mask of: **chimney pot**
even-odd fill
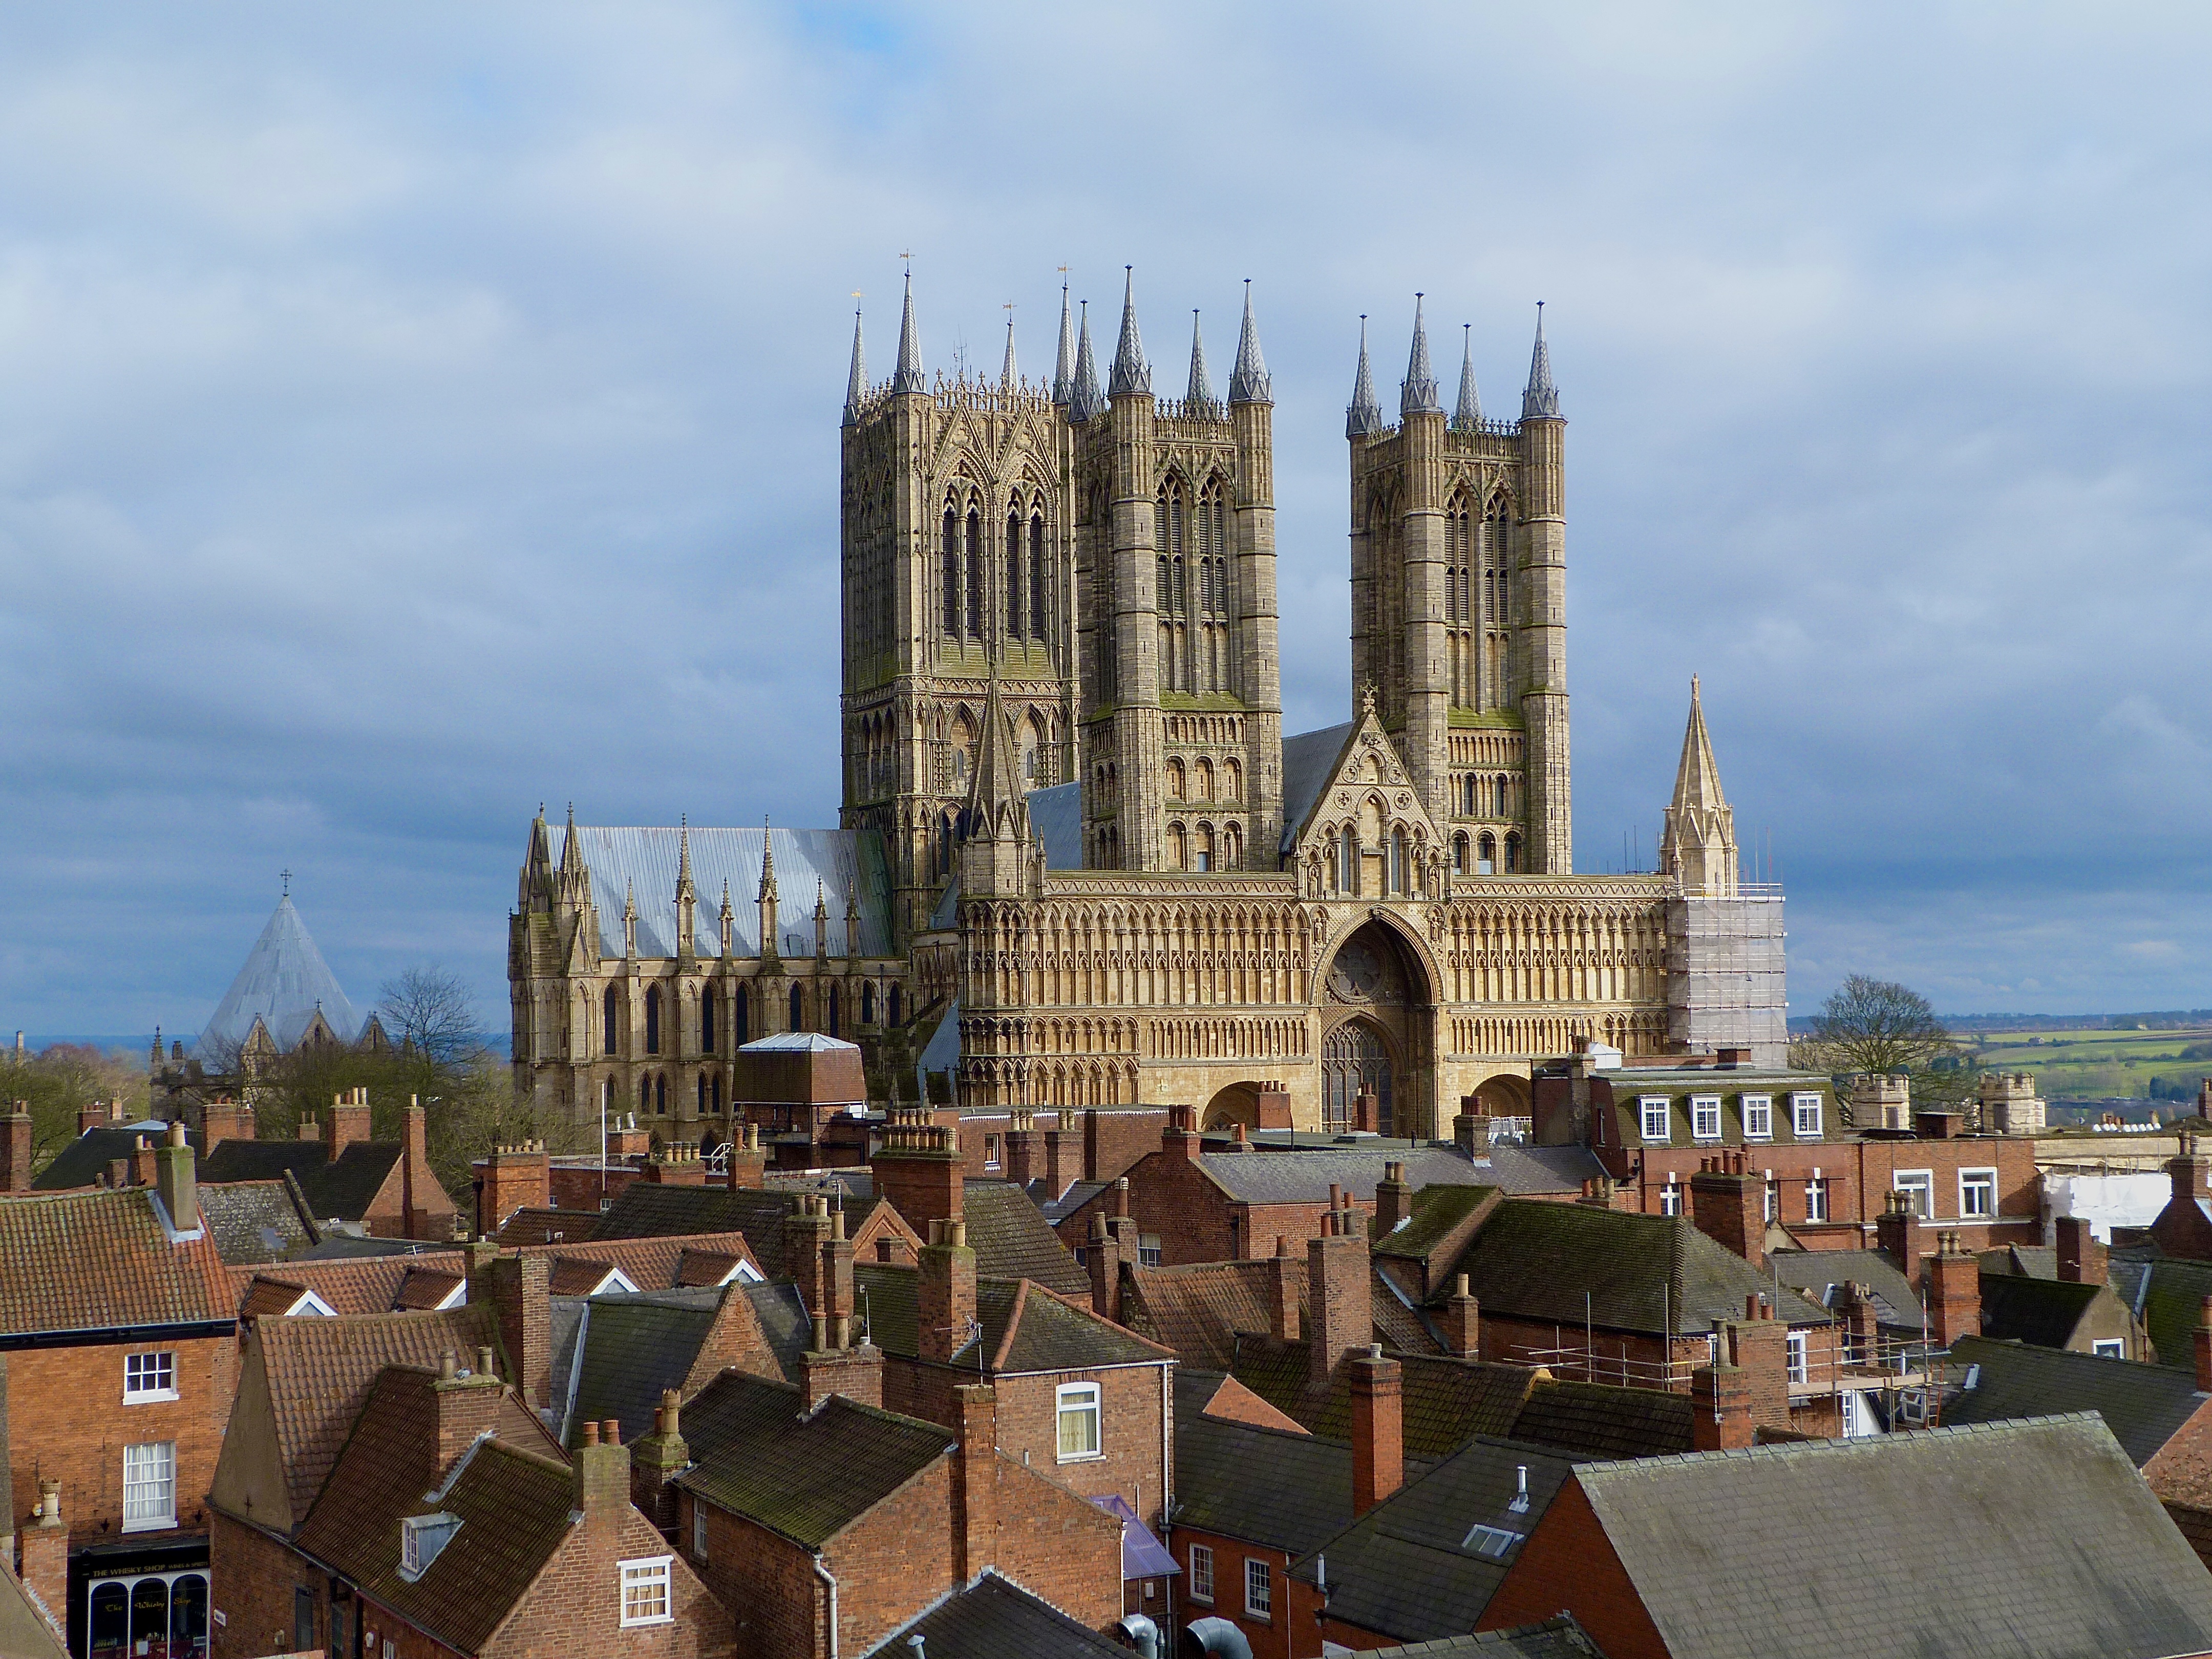
[[[586,1419],[583,1427],[583,1445],[586,1447],[597,1447],[599,1443],[599,1425],[598,1420]]]

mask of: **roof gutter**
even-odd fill
[[[835,1577],[827,1568],[820,1553],[817,1552],[812,1558],[812,1568],[818,1580],[826,1587],[828,1608],[828,1644],[827,1659],[839,1659],[838,1632],[838,1584]]]
[[[9,1333],[0,1335],[0,1352],[72,1346],[112,1346],[153,1341],[188,1340],[235,1335],[238,1322],[234,1316],[227,1319]]]

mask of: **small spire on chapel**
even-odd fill
[[[1522,419],[1560,419],[1559,392],[1553,379],[1552,367],[1543,326],[1543,301],[1538,303],[1538,319],[1529,380],[1524,391]]]
[[[1455,410],[1452,422],[1453,429],[1471,432],[1480,426],[1483,418],[1472,360],[1471,343],[1471,325],[1464,325],[1463,362]]]
[[[848,392],[842,423],[848,427],[856,424],[860,408],[866,397],[866,386],[860,309],[856,307]]]
[[[1271,402],[1271,382],[1261,354],[1252,305],[1250,279],[1246,279],[1243,314],[1235,367],[1230,386],[1229,399],[1231,404],[1246,403],[1265,404]]]
[[[1057,359],[1051,399],[1056,407],[1066,408],[1073,395],[1075,369],[1075,345],[1068,285],[1064,279]]]
[[[1145,360],[1133,303],[1133,265],[1125,267],[1125,304],[1109,390],[1109,396],[1148,395],[1152,390],[1148,362]]]
[[[774,866],[772,836],[768,817],[764,814],[763,823],[763,872],[757,898],[765,901],[777,896],[777,888]]]
[[[1417,293],[1416,313],[1407,378],[1401,384],[1401,416],[1442,412],[1437,384],[1432,370],[1423,311],[1424,295]]]
[[[1092,342],[1087,324],[1087,301],[1081,303],[1080,341],[1074,379],[1068,406],[1068,419],[1078,425],[1089,422],[1103,410],[1103,401],[1097,380]]]
[[[927,387],[921,362],[911,289],[911,269],[906,272],[902,313],[896,366],[891,389],[896,393],[923,392]]]
[[[688,814],[680,815],[679,840],[679,866],[678,877],[678,890],[679,900],[691,896],[695,891],[688,835]]]
[[[1205,358],[1199,310],[1194,309],[1194,331],[1188,385],[1185,400],[1190,404],[1202,406],[1214,404],[1215,400]]]
[[[1006,335],[1000,382],[1001,391],[1012,392],[1018,384],[1015,344],[1013,309],[1011,303],[1007,305]]]
[[[1360,342],[1353,398],[1347,412],[1346,438],[1359,438],[1382,430],[1383,422],[1374,387],[1366,339],[1366,315],[1360,315]]]

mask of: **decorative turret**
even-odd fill
[[[896,368],[890,387],[894,393],[921,393],[927,390],[922,368],[911,289],[911,270],[906,273],[903,307]]]
[[[1673,800],[1666,811],[1661,849],[1662,870],[1678,878],[1684,894],[1729,897],[1737,892],[1737,852],[1733,833],[1733,816],[1723,793],[1702,708],[1698,680],[1693,675],[1690,712]]]
[[[1244,308],[1236,363],[1230,385],[1229,399],[1231,404],[1271,404],[1271,382],[1261,354],[1251,301],[1250,281],[1247,278]]]
[[[843,411],[842,426],[852,427],[857,423],[860,407],[866,397],[866,387],[860,311],[856,307],[848,392]]]
[[[580,908],[592,904],[590,872],[580,849],[580,841],[574,814],[573,803],[568,804],[563,848],[558,872],[558,892],[562,903]]]
[[[1205,358],[1199,312],[1194,308],[1194,329],[1188,383],[1185,401],[1195,410],[1204,410],[1214,405],[1216,402]]]
[[[817,877],[817,896],[812,916],[815,936],[815,954],[817,959],[827,958],[828,911],[824,885]]]
[[[1079,425],[1086,423],[1100,414],[1105,404],[1098,383],[1092,344],[1087,322],[1087,301],[1082,303],[1080,340],[1074,377],[1067,407],[1068,420]]]
[[[1407,376],[1401,384],[1401,416],[1442,413],[1437,380],[1432,371],[1423,313],[1423,295],[1417,293],[1417,306]]]
[[[1471,343],[1471,325],[1463,325],[1463,362],[1455,410],[1451,423],[1454,430],[1474,431],[1480,426],[1483,417],[1472,359]]]
[[[526,859],[519,881],[517,909],[525,914],[550,910],[555,880],[550,847],[550,834],[542,802],[530,830]]]
[[[1001,374],[1000,386],[1001,392],[1011,392],[1015,390],[1018,383],[1014,334],[1014,319],[1011,305],[1007,307],[1006,335]]]
[[[1125,302],[1116,352],[1109,387],[1109,396],[1149,395],[1152,390],[1149,367],[1144,356],[1133,304],[1133,266],[1125,267]]]
[[[637,910],[635,899],[634,881],[626,884],[626,896],[623,920],[624,954],[626,960],[633,962],[636,959]]]
[[[734,915],[729,884],[726,876],[723,885],[720,908],[718,918],[720,946],[722,959],[726,963],[731,959],[733,945]]]
[[[1347,412],[1346,435],[1349,440],[1370,435],[1382,429],[1384,423],[1374,389],[1366,339],[1366,315],[1360,315],[1360,343],[1353,397]]]
[[[680,820],[679,842],[679,866],[676,887],[676,902],[678,936],[677,945],[679,960],[689,961],[696,957],[696,890],[689,845],[687,813]]]
[[[1075,370],[1075,350],[1073,328],[1067,284],[1064,281],[1062,314],[1060,319],[1057,359],[1051,399],[1056,407],[1066,408],[1073,395]]]
[[[1542,319],[1543,301],[1537,302],[1539,314],[1529,379],[1523,393],[1522,420],[1561,418],[1558,390],[1554,385]]]
[[[768,819],[764,816],[763,872],[757,896],[758,908],[760,956],[764,962],[778,957],[778,896],[773,861],[772,834]]]

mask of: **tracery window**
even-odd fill
[[[971,506],[966,520],[965,559],[967,583],[966,622],[969,636],[982,638],[985,608],[985,568],[982,518],[979,510]]]
[[[1030,525],[1030,596],[1031,612],[1030,638],[1041,641],[1048,639],[1048,562],[1045,522],[1042,514],[1033,514]]]
[[[610,985],[605,991],[602,1000],[603,1054],[611,1056],[617,1054],[620,1004],[617,988]]]
[[[1324,1040],[1322,1060],[1323,1121],[1325,1130],[1345,1131],[1354,1127],[1357,1097],[1364,1092],[1376,1096],[1376,1129],[1386,1137],[1393,1132],[1392,1071],[1388,1052],[1376,1032],[1356,1018],[1337,1027]]]
[[[941,586],[944,634],[957,637],[961,632],[961,606],[963,582],[961,568],[958,521],[953,505],[948,501],[943,516],[941,553]]]
[[[1009,641],[1023,636],[1029,610],[1024,592],[1022,527],[1018,500],[1007,514],[1005,550],[1006,618],[1006,632]]]

